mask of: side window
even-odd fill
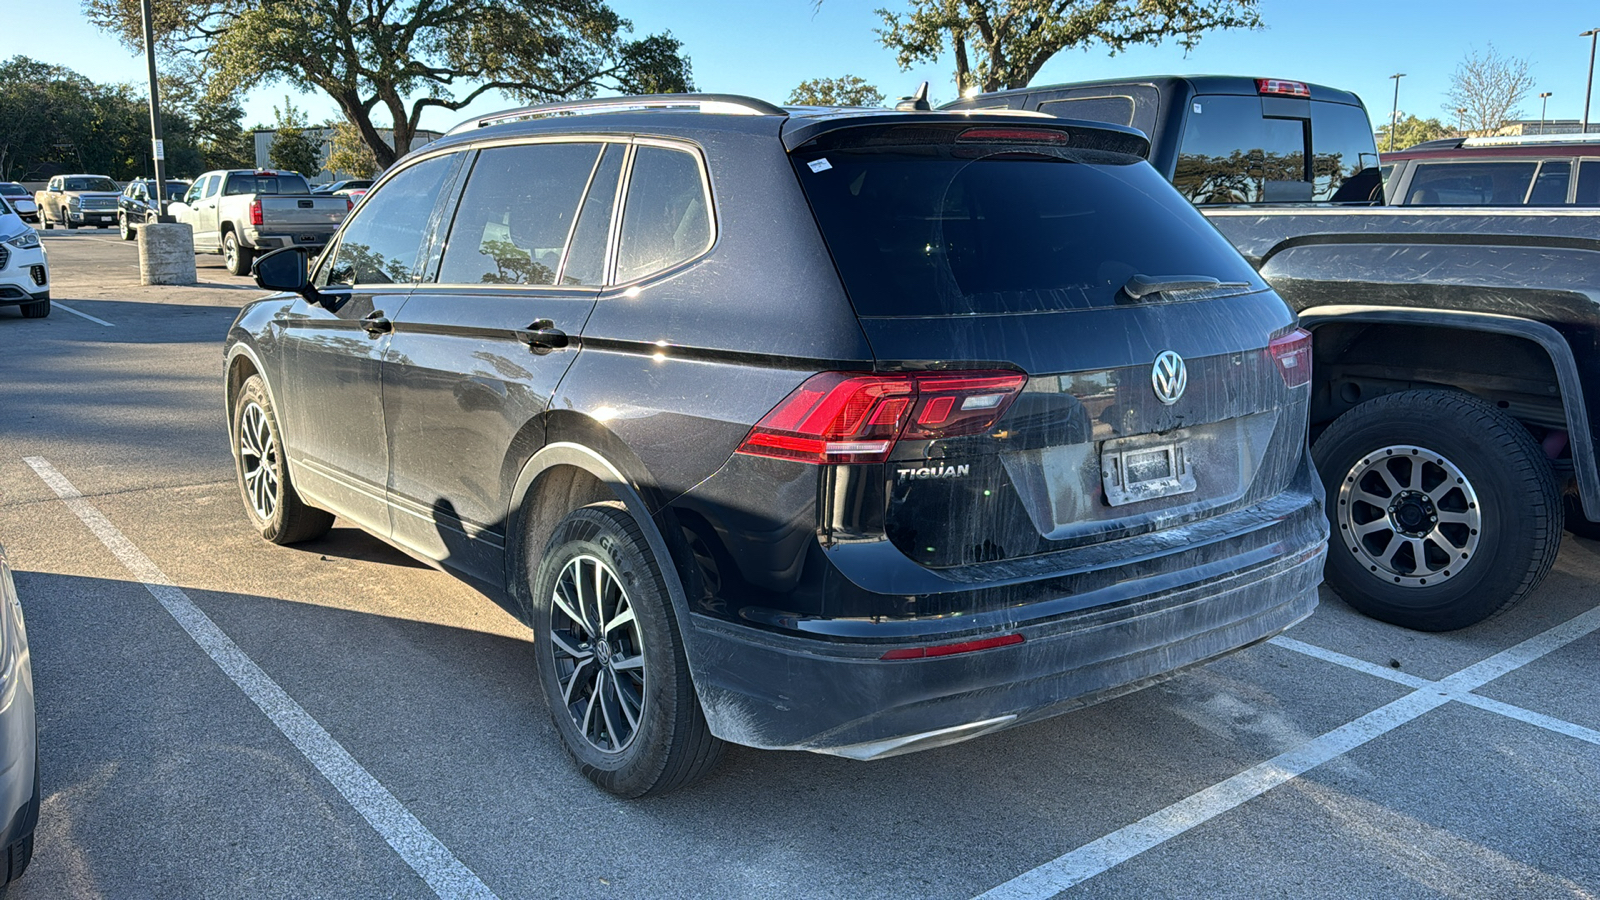
[[[1577,191],[1575,204],[1581,206],[1600,206],[1600,160],[1585,160],[1580,163]]]
[[[206,179],[203,193],[203,197],[208,199],[212,197],[216,196],[221,180],[221,175],[211,175]]]
[[[1179,191],[1196,205],[1307,201],[1312,198],[1312,185],[1306,181],[1306,120],[1263,117],[1259,98],[1200,94],[1192,98],[1173,180]]]
[[[696,256],[708,248],[711,240],[711,222],[707,199],[708,195],[698,158],[690,152],[651,146],[641,146],[637,149],[628,185],[621,230],[616,281],[624,283],[667,268]]]
[[[446,244],[437,281],[443,284],[555,284],[580,200],[594,170],[602,146],[594,143],[546,143],[490,148],[480,152],[467,181]]]
[[[340,284],[356,285],[405,283],[414,282],[418,257],[438,196],[455,165],[456,157],[446,155],[425,159],[398,172],[371,196],[341,232],[334,254],[321,268],[317,281],[319,285]]]
[[[1059,117],[1127,126],[1133,125],[1135,107],[1133,98],[1128,96],[1105,96],[1054,100],[1041,103],[1038,108],[1040,112]]]
[[[571,245],[561,277],[562,285],[597,286],[603,283],[606,250],[621,169],[627,146],[620,144],[608,144],[596,167],[580,210]]]
[[[1531,206],[1566,206],[1571,170],[1571,162],[1563,160],[1547,160],[1541,165],[1526,203]]]
[[[1537,166],[1535,162],[1506,161],[1475,163],[1418,163],[1407,189],[1407,196],[1400,202],[1404,205],[1521,205],[1527,196]]]

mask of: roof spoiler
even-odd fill
[[[1033,112],[982,110],[911,112],[885,110],[873,113],[861,113],[814,119],[791,118],[785,125],[781,137],[786,150],[792,152],[811,143],[862,147],[891,146],[900,143],[957,143],[966,132],[985,132],[968,139],[992,145],[1007,143],[1002,132],[1015,130],[1018,144],[1033,143],[1020,133],[1029,130],[1049,131],[1063,135],[1063,140],[1048,142],[1063,149],[1098,150],[1148,158],[1151,142],[1137,129],[1103,123],[1061,118]],[[866,128],[879,132],[875,135],[867,133]]]

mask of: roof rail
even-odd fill
[[[1465,139],[1460,146],[1469,147],[1513,146],[1525,144],[1562,143],[1600,143],[1600,133],[1592,132],[1586,134],[1582,133],[1572,133],[1470,137]]]
[[[460,123],[446,133],[452,135],[482,127],[536,118],[654,110],[696,111],[701,113],[731,115],[788,115],[784,109],[759,99],[732,94],[686,93],[599,98],[535,105],[497,112]]]

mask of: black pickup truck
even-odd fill
[[[1295,81],[1221,76],[1168,76],[1024,89],[965,98],[951,108],[1008,108],[1132,126],[1151,136],[1150,162],[1190,198],[1296,310],[1314,338],[1313,453],[1326,488],[1333,539],[1326,570],[1327,581],[1350,604],[1375,618],[1435,632],[1464,627],[1510,607],[1535,588],[1553,566],[1563,530],[1600,538],[1600,485],[1593,428],[1600,383],[1600,219],[1592,211],[1509,206],[1486,208],[1384,207],[1378,156],[1365,110],[1355,94]]]

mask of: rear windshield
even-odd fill
[[[77,192],[90,191],[117,192],[119,190],[115,182],[107,178],[70,178],[65,180],[64,190]]]
[[[24,187],[15,183],[0,183],[0,194],[15,196],[31,196]]]
[[[1081,151],[1051,151],[1051,155],[1003,153],[977,159],[959,158],[946,146],[882,151],[838,150],[795,154],[797,170],[858,315],[881,317],[1043,312],[1107,307],[1130,299],[1120,290],[1134,274],[1157,279],[1179,276],[1203,276],[1260,287],[1256,274],[1228,242],[1149,165],[1131,156]]]
[[[310,194],[309,185],[303,177],[294,173],[282,173],[270,175],[243,173],[235,173],[227,176],[224,195],[255,194]]]

